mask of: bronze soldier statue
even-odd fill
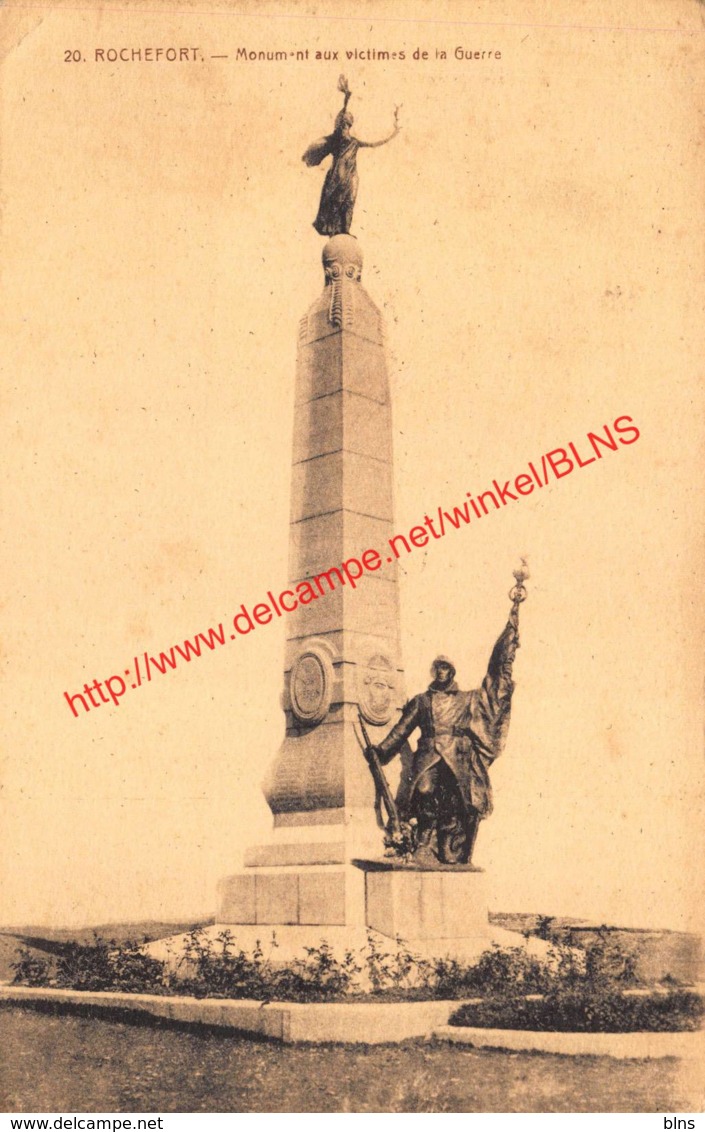
[[[397,801],[400,818],[416,824],[414,858],[418,863],[470,864],[480,821],[492,813],[492,796],[488,770],[503,748],[508,730],[513,689],[512,667],[518,645],[518,607],[527,594],[522,584],[529,572],[523,568],[514,572],[517,583],[510,594],[513,602],[507,625],[496,643],[481,688],[471,691],[460,691],[455,680],[455,665],[445,656],[437,656],[431,668],[432,680],[426,691],[414,697],[404,708],[397,724],[380,743],[366,749],[368,762],[376,757],[383,766],[400,752],[415,729],[421,730],[418,745],[408,773],[403,774]]]
[[[313,225],[321,235],[332,236],[339,234],[349,234],[358,187],[357,152],[360,147],[373,148],[387,143],[399,132],[398,109],[396,107],[393,132],[387,137],[377,142],[366,142],[352,136],[350,132],[354,120],[347,108],[351,93],[345,76],[341,75],[337,87],[344,95],[344,105],[336,117],[334,132],[311,144],[304,153],[303,160],[308,166],[319,165],[326,156],[332,155],[333,161],[326,174],[322,191],[318,213]]]

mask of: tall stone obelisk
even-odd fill
[[[393,530],[393,493],[391,413],[382,316],[361,284],[362,256],[356,238],[341,233],[328,241],[323,250],[325,289],[299,324],[292,473],[289,573],[292,585],[315,578],[317,599],[302,603],[288,617],[283,700],[287,733],[263,785],[274,823],[272,842],[247,852],[244,871],[221,882],[217,922],[235,924],[365,925],[365,878],[351,859],[381,854],[382,834],[375,822],[373,783],[361,748],[360,713],[373,743],[385,735],[398,717],[403,700],[397,574],[388,549]],[[343,584],[328,571],[372,548],[381,552],[382,567]]]

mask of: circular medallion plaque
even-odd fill
[[[301,722],[310,723],[320,722],[326,716],[331,700],[331,670],[326,658],[313,651],[303,652],[295,661],[290,672],[290,698],[294,713]]]
[[[370,724],[381,725],[388,723],[392,717],[396,690],[394,669],[389,658],[381,654],[374,654],[361,668],[359,676],[359,706],[364,719]]]

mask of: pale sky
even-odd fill
[[[5,733],[2,800],[3,894],[0,923],[68,924],[213,913],[217,878],[239,869],[244,848],[268,840],[269,813],[258,785],[281,740],[282,623],[266,627],[76,720],[62,694],[124,670],[134,655],[166,649],[286,584],[290,462],[297,323],[323,285],[315,215],[324,171],[303,166],[300,153],[333,126],[340,69],[349,76],[356,135],[371,140],[387,135],[397,103],[404,131],[388,147],[359,154],[360,190],[353,229],[366,256],[362,283],[385,315],[393,402],[397,530],[525,470],[527,462],[630,414],[641,431],[640,440],[408,558],[400,577],[402,641],[408,695],[427,685],[429,661],[441,650],[455,658],[461,687],[475,686],[507,614],[511,572],[525,553],[531,566],[509,741],[493,777],[496,812],[481,828],[476,859],[492,876],[494,910],[571,915],[634,926],[697,927],[702,903],[702,380],[703,28],[697,3],[622,3],[622,31],[609,4],[532,6],[530,23],[515,4],[418,10],[419,20],[394,18],[399,6],[373,5],[376,19],[304,18],[302,8],[195,5],[183,11],[3,9],[3,233],[6,459]],[[94,48],[199,45],[203,62],[96,63]],[[339,51],[342,61],[237,63],[238,49]],[[404,61],[345,60],[354,48],[407,52]],[[457,47],[501,51],[502,60],[456,60]]]

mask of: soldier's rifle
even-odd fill
[[[376,794],[375,803],[375,809],[378,825],[386,831],[392,841],[401,840],[403,836],[402,825],[397,807],[374,746],[371,741],[361,713],[358,707],[358,717],[364,743],[364,752],[374,781]],[[382,802],[387,812],[387,819],[385,823],[381,810]]]

